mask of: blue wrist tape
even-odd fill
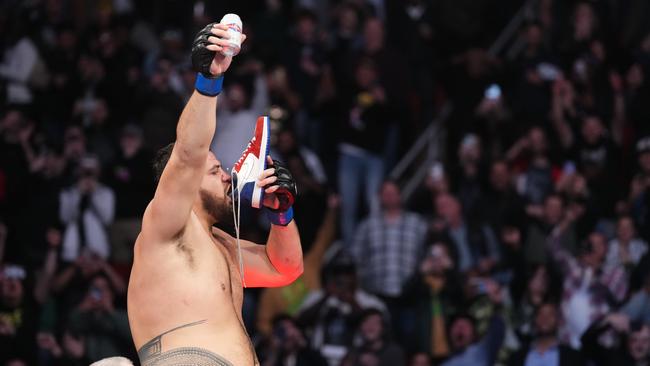
[[[203,95],[212,97],[213,96],[217,96],[222,90],[223,82],[224,78],[223,74],[218,77],[214,78],[210,78],[205,76],[201,73],[197,73],[195,84],[195,89]]]
[[[268,209],[264,210],[267,218],[272,224],[277,225],[286,226],[292,221],[293,217],[293,208],[291,207],[285,211],[281,212],[275,211]]]

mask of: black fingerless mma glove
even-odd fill
[[[194,71],[201,73],[204,77],[212,78],[219,75],[211,75],[210,70],[210,66],[217,52],[208,50],[206,47],[210,45],[208,38],[213,35],[211,31],[215,23],[211,23],[198,32],[193,42],[191,52],[191,60]]]
[[[266,208],[267,217],[273,224],[287,226],[293,217],[293,211],[292,206],[297,195],[297,187],[294,178],[288,169],[279,160],[273,160],[273,167],[276,171],[273,175],[277,177],[277,180],[271,185],[277,185],[279,188],[274,193],[279,201],[279,207],[273,210]]]
[[[195,89],[201,94],[212,97],[216,96],[221,92],[223,84],[223,75],[212,75],[210,72],[210,67],[216,53],[215,51],[211,51],[206,47],[211,44],[208,40],[209,36],[214,36],[211,31],[215,23],[210,23],[197,33],[192,45],[191,58],[193,69],[198,72],[195,84]]]

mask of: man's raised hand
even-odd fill
[[[225,46],[228,46],[228,42],[229,36],[227,30],[227,26],[219,23],[211,23],[198,32],[192,46],[192,63],[194,70],[201,73],[207,77],[217,77],[224,73],[229,67],[233,57],[224,56],[221,52]],[[247,37],[242,33],[242,44]]]

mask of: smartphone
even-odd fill
[[[442,163],[436,161],[430,169],[429,176],[430,174],[431,179],[437,181],[443,178],[444,178],[444,169]]]
[[[99,289],[94,287],[90,289],[90,294],[93,299],[98,301],[102,299],[102,291]]]
[[[477,292],[477,294],[486,294],[487,292],[487,287],[486,283],[483,279],[479,279],[477,278],[473,280],[472,279],[472,284],[475,288]]]
[[[23,267],[15,265],[7,265],[4,269],[3,273],[5,278],[22,280],[26,277],[26,273]]]
[[[566,175],[570,175],[575,173],[576,171],[576,166],[574,162],[572,161],[567,161],[564,163],[563,170],[563,174]]]
[[[537,71],[541,79],[545,81],[553,81],[557,79],[560,75],[560,71],[555,65],[548,63],[543,62],[537,65]]]
[[[484,97],[489,100],[496,100],[500,98],[502,94],[501,87],[497,84],[491,84],[491,85],[487,87],[484,93]]]
[[[433,258],[439,258],[445,255],[444,250],[440,245],[435,245],[431,247],[429,255]]]

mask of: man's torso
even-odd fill
[[[173,243],[160,243],[148,241],[144,233],[139,236],[134,249],[134,263],[129,284],[128,299],[129,320],[135,344],[143,365],[173,365],[194,360],[212,365],[251,365],[257,363],[252,346],[244,328],[241,314],[243,291],[233,238],[218,229],[213,236],[201,227],[196,217],[193,213],[183,231]]]

